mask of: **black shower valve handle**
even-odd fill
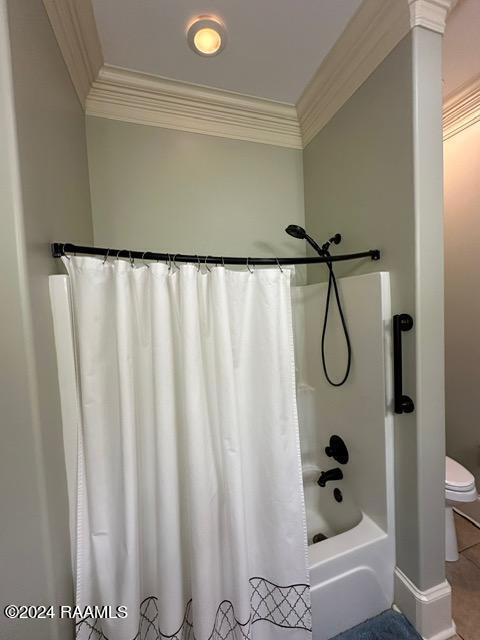
[[[349,459],[349,455],[348,450],[345,443],[341,437],[337,435],[332,435],[330,438],[329,445],[325,448],[325,452],[328,457],[332,457],[341,464],[347,464]]]

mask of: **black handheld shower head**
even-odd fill
[[[338,244],[341,242],[341,234],[336,234],[325,243],[321,247],[307,234],[305,229],[298,225],[289,225],[285,230],[287,234],[295,238],[300,239],[305,239],[314,249],[320,256],[324,256],[328,255],[328,249],[331,243]]]
[[[290,225],[284,230],[291,236],[298,239],[305,239],[320,257],[327,258],[326,262],[329,273],[327,295],[323,325],[321,343],[322,362],[326,380],[333,386],[339,387],[345,383],[349,375],[351,363],[351,345],[347,327],[342,307],[332,263],[329,259],[330,257],[329,248],[331,244],[339,245],[343,237],[337,233],[320,247],[306,232],[305,229],[298,225]],[[343,378],[338,382],[333,381],[330,377],[327,368],[325,353],[325,340],[330,304],[330,300],[332,288],[333,288],[342,325],[345,337],[347,350],[347,361],[346,370]]]
[[[298,225],[289,225],[285,230],[289,235],[295,238],[300,239],[305,239],[313,248],[317,252],[320,257],[325,255],[324,249],[319,246],[306,232],[304,228]]]
[[[298,225],[292,225],[294,224],[290,225],[285,229],[286,233],[295,238],[300,239],[305,239],[306,235],[307,235],[305,229]]]

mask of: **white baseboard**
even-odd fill
[[[395,605],[408,619],[424,640],[447,640],[455,635],[456,629],[451,616],[451,588],[447,580],[425,591],[421,591],[398,567],[394,570],[395,590]]]

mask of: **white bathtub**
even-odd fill
[[[334,388],[325,382],[320,355],[320,340],[325,299],[325,285],[310,285],[298,288],[294,293],[295,325],[297,360],[297,391],[309,548],[311,590],[314,640],[326,640],[391,607],[393,600],[393,575],[395,563],[393,443],[393,418],[391,412],[390,307],[388,274],[379,273],[342,279],[341,287],[353,351],[351,376],[344,387]],[[332,332],[329,336],[327,354],[335,376],[341,374],[344,343],[333,315]],[[325,449],[332,434],[340,435],[348,447],[350,458],[345,466],[326,456]],[[320,472],[339,466],[344,476],[342,480],[329,483],[323,488],[316,485]],[[339,504],[333,497],[334,488],[341,489],[343,500]],[[312,545],[313,536],[319,532],[328,537]]]
[[[309,545],[310,573],[314,640],[326,640],[391,607],[393,599],[393,578],[394,538],[390,536],[367,515],[363,513],[349,496],[348,491],[339,505],[331,496],[333,487],[342,487],[342,482],[333,482],[319,505],[319,497],[325,494],[316,484],[321,469],[311,465],[304,465],[303,473],[307,515],[307,529]],[[323,533],[328,539],[313,544],[312,540],[316,533]]]
[[[352,529],[309,547],[311,591],[314,640],[326,640],[391,607],[393,600],[393,589],[392,542],[388,535],[364,513],[361,521]]]

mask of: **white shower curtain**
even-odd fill
[[[80,257],[63,258],[71,280],[77,349],[82,426],[79,435],[79,457],[76,556],[76,605],[111,606],[112,610],[89,611],[77,625],[77,638],[120,640],[241,640],[308,639],[311,632],[305,520],[296,410],[289,270],[262,269],[235,271],[216,266],[209,272],[191,264],[173,270],[160,263],[133,268],[127,261]],[[128,617],[103,619],[104,614],[115,615],[117,606],[127,606]]]

